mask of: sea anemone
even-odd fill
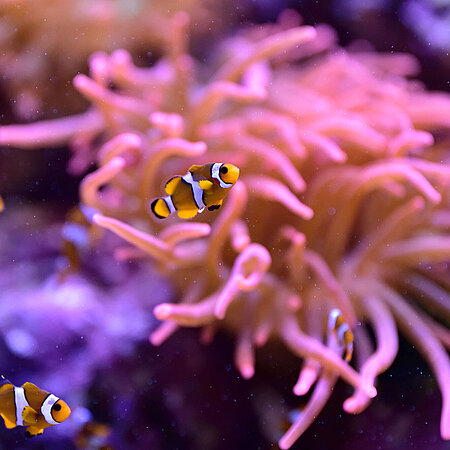
[[[82,111],[86,104],[72,87],[71,81],[74,75],[85,69],[88,56],[96,51],[110,52],[119,48],[127,49],[143,63],[154,59],[164,46],[166,30],[170,22],[170,15],[176,10],[187,11],[197,17],[192,29],[199,37],[207,31],[214,13],[224,18],[214,24],[217,33],[236,17],[230,14],[227,6],[208,0],[150,0],[99,0],[95,1],[77,0],[0,0],[0,43],[2,50],[0,57],[1,84],[4,91],[8,95],[15,118],[29,121]]]
[[[153,258],[159,270],[174,282],[180,302],[159,304],[153,311],[163,323],[149,337],[154,346],[163,343],[179,326],[202,327],[202,338],[210,340],[217,329],[224,327],[238,334],[234,361],[244,379],[254,375],[254,349],[275,338],[303,360],[294,394],[303,396],[316,384],[305,408],[278,443],[282,449],[290,448],[317,416],[331,395],[338,376],[354,387],[354,394],[344,402],[344,410],[352,414],[364,410],[376,394],[376,377],[391,365],[398,351],[397,326],[430,364],[442,393],[441,437],[450,440],[450,363],[445,347],[450,347],[450,307],[448,265],[450,250],[449,155],[450,95],[427,92],[420,82],[406,79],[418,71],[416,60],[407,54],[380,54],[336,47],[332,30],[325,26],[295,26],[296,16],[286,11],[278,24],[253,28],[222,44],[216,63],[200,64],[187,54],[187,15],[177,13],[172,19],[170,52],[149,68],[135,67],[128,52],[98,53],[90,59],[90,77],[78,74],[73,84],[93,104],[86,114],[27,126],[11,126],[0,128],[0,143],[27,148],[75,143],[73,160],[83,169],[95,162],[98,168],[83,179],[80,189],[81,202],[97,210],[92,222],[118,235],[132,245],[117,248],[113,256],[119,260]],[[241,168],[241,179],[230,192],[220,212],[204,212],[193,221],[181,223],[176,218],[155,221],[148,207],[171,175],[184,173],[190,165],[218,161],[231,162]],[[328,315],[335,307],[340,309],[355,333],[355,369],[343,360],[341,346],[327,330]],[[373,350],[370,333],[376,338]]]

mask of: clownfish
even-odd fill
[[[201,212],[207,207],[210,211],[219,209],[225,196],[234,185],[239,177],[239,169],[235,166],[231,164],[213,163],[208,163],[203,165],[192,165],[184,176],[174,176],[166,183],[165,187],[166,197],[158,198],[152,201],[151,208],[156,217],[162,219],[167,217],[176,211],[180,219],[191,219]]]
[[[345,359],[348,363],[351,360],[353,352],[353,345],[354,337],[350,327],[346,321],[342,312],[336,308],[331,310],[329,316],[329,330],[335,333],[337,337],[339,343],[344,347],[345,351]]]
[[[0,211],[1,213],[4,209],[4,201],[2,197],[0,195]]]
[[[68,418],[71,412],[70,408],[65,402],[54,395],[41,389],[28,381],[20,387],[17,387],[3,377],[0,380],[0,414],[4,421],[7,428],[13,428],[17,426],[26,426],[25,437],[31,437],[42,434],[44,429],[62,422]]]

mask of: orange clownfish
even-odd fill
[[[336,309],[331,310],[329,316],[329,329],[336,334],[338,341],[345,349],[345,359],[348,363],[351,360],[353,352],[353,342],[354,338],[350,327],[346,321],[342,313],[339,309],[335,308]]]
[[[7,428],[13,428],[17,426],[26,426],[25,437],[31,437],[42,434],[44,429],[62,422],[68,418],[71,412],[69,406],[62,400],[46,391],[40,389],[32,383],[27,382],[23,386],[19,387],[14,386],[11,382],[2,377],[0,380],[0,414],[4,421]]]
[[[174,176],[165,184],[165,191],[168,195],[165,197],[155,199],[151,204],[151,209],[155,216],[161,219],[166,218],[171,214],[176,211],[180,219],[189,219],[194,217],[206,207],[211,211],[221,207],[223,199],[236,182],[239,176],[239,169],[235,166],[231,164],[213,163],[208,163],[203,165],[192,165],[184,176]]]
[[[4,202],[2,197],[0,195],[0,211],[1,213],[4,209]]]

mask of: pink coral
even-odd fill
[[[328,27],[292,27],[293,15],[285,14],[279,24],[243,33],[223,45],[221,67],[205,83],[200,81],[208,68],[198,64],[186,53],[185,16],[176,14],[172,23],[172,51],[151,68],[136,68],[125,50],[96,55],[91,60],[91,78],[81,74],[74,79],[75,86],[93,104],[89,111],[79,116],[25,127],[13,126],[0,128],[0,142],[25,147],[84,141],[89,150],[78,149],[73,158],[83,168],[94,158],[100,167],[83,180],[80,191],[82,202],[99,210],[93,222],[119,235],[133,246],[116,249],[116,259],[153,257],[161,271],[172,278],[178,290],[180,302],[158,304],[153,313],[164,322],[149,338],[158,346],[180,326],[203,327],[207,336],[223,325],[237,333],[235,364],[245,379],[254,374],[254,348],[273,338],[283,341],[303,362],[293,393],[303,396],[317,383],[305,409],[278,444],[288,449],[322,410],[339,376],[354,387],[356,393],[343,403],[348,413],[361,412],[376,394],[375,378],[392,364],[398,350],[397,325],[430,364],[442,392],[441,436],[450,440],[450,362],[445,349],[450,343],[449,330],[431,316],[438,315],[446,325],[450,322],[450,304],[447,262],[450,256],[448,134],[450,127],[450,96],[428,92],[417,82],[406,79],[418,69],[413,57],[400,54],[350,53],[334,46],[333,34]],[[149,201],[160,193],[161,186],[172,174],[183,173],[190,164],[225,160],[241,167],[242,180],[236,184],[219,213],[203,213],[196,222],[181,223],[172,218],[156,223],[148,216]],[[345,362],[335,341],[327,338],[326,327],[329,310],[339,307],[355,330],[374,329],[376,350],[355,339],[356,369]],[[93,140],[100,137],[105,143],[98,149]]]

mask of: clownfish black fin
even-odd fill
[[[176,189],[182,178],[181,176],[175,176],[168,180],[165,186],[165,192],[169,195],[173,195]]]
[[[166,202],[163,198],[156,198],[151,204],[151,209],[154,214],[157,218],[163,219],[168,217],[170,214],[170,210]]]
[[[204,166],[198,165],[193,165],[191,166],[190,166],[188,170],[189,172],[193,172],[201,168],[202,167]]]
[[[0,414],[4,421],[6,428],[11,429],[11,428],[15,428],[17,425],[6,417],[5,415],[1,414]]]
[[[182,210],[178,211],[178,217],[182,219],[190,219],[196,216],[198,212],[198,210],[196,209],[184,209],[186,210]]]
[[[25,437],[30,438],[34,437],[35,436],[43,434],[43,430],[44,429],[33,426],[29,426],[26,430],[25,433]]]
[[[219,209],[222,206],[223,200],[222,200],[216,204],[213,204],[208,207],[208,210],[211,211]]]
[[[201,180],[198,182],[201,189],[204,190],[210,190],[213,185],[214,184],[210,181],[208,180]]]
[[[28,406],[26,406],[23,411],[22,414],[22,418],[24,423],[32,424],[37,422],[39,415],[34,409]]]

